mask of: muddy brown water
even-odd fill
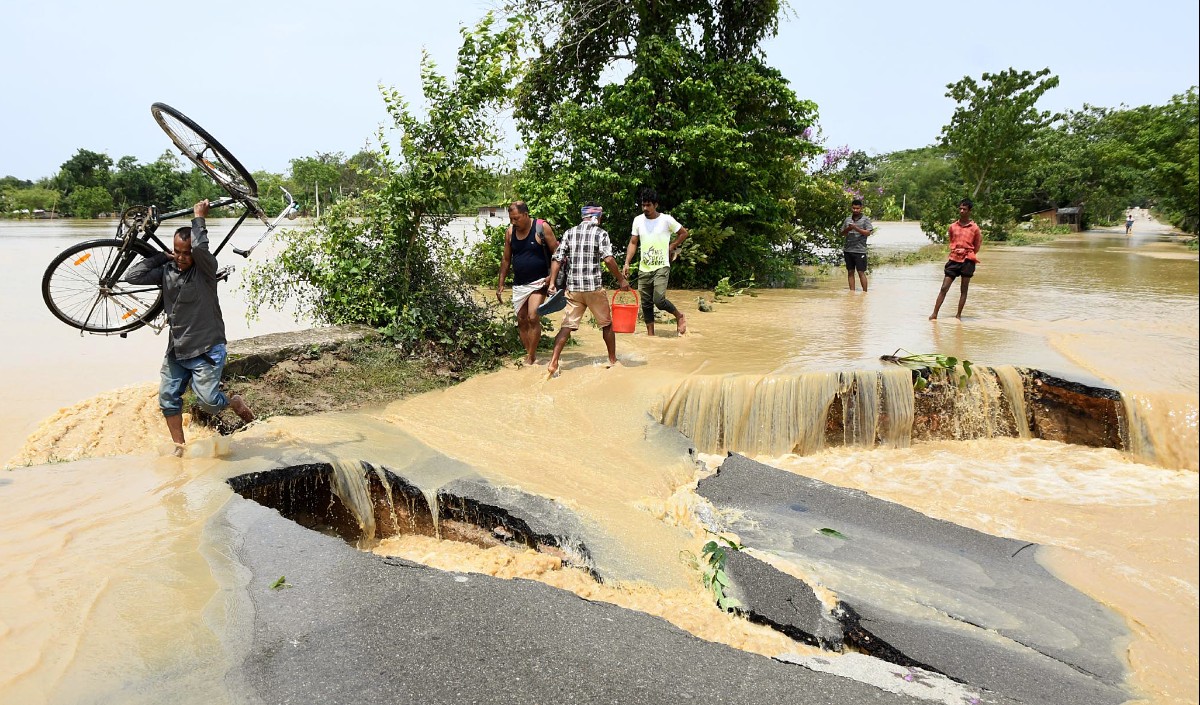
[[[557,379],[547,380],[544,367],[510,368],[380,408],[303,418],[276,418],[230,438],[193,431],[186,458],[169,457],[153,390],[163,339],[144,331],[127,339],[80,337],[50,317],[36,288],[44,262],[72,241],[107,232],[102,224],[0,224],[0,293],[5,294],[7,329],[21,334],[6,372],[0,455],[24,466],[0,478],[0,701],[74,702],[104,694],[128,702],[228,702],[235,699],[221,675],[240,657],[249,616],[229,547],[238,539],[209,520],[231,496],[226,477],[293,464],[358,459],[384,465],[429,489],[466,475],[556,499],[609,533],[592,551],[621,579],[603,587],[543,556],[443,545],[425,537],[389,539],[375,549],[447,568],[540,579],[584,595],[660,615],[701,637],[768,655],[803,650],[774,632],[722,614],[705,601],[694,570],[679,555],[697,551],[705,539],[693,516],[695,468],[674,449],[647,441],[645,430],[674,388],[696,376],[763,376],[879,367],[878,356],[897,349],[952,354],[984,364],[1033,366],[1122,388],[1144,431],[1142,455],[1016,438],[919,444],[909,448],[838,448],[811,455],[761,458],[784,469],[868,492],[965,526],[1052,546],[1047,562],[1056,574],[1121,614],[1130,627],[1130,685],[1148,702],[1196,702],[1198,294],[1196,256],[1144,227],[1130,240],[1117,232],[1090,233],[1038,247],[985,249],[963,320],[926,321],[940,280],[940,264],[883,269],[873,274],[870,294],[848,294],[840,274],[799,289],[739,297],[704,314],[694,309],[698,292],[672,292],[690,320],[688,336],[618,335],[620,365],[605,369],[599,332],[585,324]],[[224,298],[232,337],[298,327],[288,314],[245,325],[234,288]],[[920,244],[919,234],[908,224],[883,224],[895,242]],[[417,468],[413,460],[436,453],[457,461]]]

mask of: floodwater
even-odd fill
[[[541,558],[434,545],[424,539],[390,540],[377,549],[447,567],[540,579],[597,599],[659,614],[699,636],[768,655],[800,650],[777,635],[706,606],[695,571],[679,555],[697,552],[706,538],[694,518],[696,470],[679,451],[648,433],[669,394],[686,380],[719,375],[761,376],[880,367],[879,356],[899,349],[950,354],[982,364],[1031,366],[1120,387],[1149,430],[1141,456],[1018,438],[934,443],[898,449],[845,448],[763,459],[780,468],[865,491],[963,525],[1053,547],[1046,560],[1057,575],[1122,614],[1131,629],[1130,684],[1147,702],[1197,702],[1197,539],[1198,276],[1196,256],[1144,226],[1129,240],[1116,231],[1085,234],[1035,248],[985,248],[962,322],[949,317],[959,293],[952,289],[940,322],[926,321],[941,279],[939,263],[881,270],[872,274],[870,294],[849,294],[841,274],[790,291],[765,291],[696,311],[697,292],[672,292],[690,322],[688,336],[618,335],[619,366],[605,369],[599,331],[585,325],[564,356],[561,376],[547,380],[544,366],[506,369],[384,407],[295,419],[275,418],[227,439],[196,434],[182,460],[164,454],[165,431],[152,396],[163,340],[144,330],[125,339],[80,337],[45,313],[37,287],[43,264],[70,242],[92,235],[60,225],[52,237],[0,223],[0,248],[8,330],[23,332],[16,364],[6,376],[7,408],[0,455],[31,466],[0,475],[0,697],[13,702],[229,702],[223,675],[246,646],[238,639],[250,622],[230,548],[238,538],[209,519],[231,496],[225,477],[297,463],[355,458],[386,466],[427,489],[464,474],[556,499],[607,532],[592,552],[618,576],[618,590],[592,586]],[[296,326],[288,315],[237,329],[236,289],[224,297],[231,337]],[[923,243],[912,224],[881,224],[880,238],[901,247]],[[456,461],[432,468],[412,460],[436,452]],[[44,425],[38,421],[76,403]]]

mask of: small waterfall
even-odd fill
[[[331,490],[354,517],[361,531],[360,545],[372,542],[376,537],[376,525],[374,509],[367,477],[368,468],[362,461],[337,459],[332,462]]]
[[[1197,471],[1199,465],[1197,440],[1198,410],[1194,403],[1184,399],[1159,398],[1147,394],[1122,393],[1121,437],[1127,451],[1144,462],[1155,464],[1164,467]]]
[[[440,523],[440,514],[438,500],[438,491],[435,489],[427,489],[423,487],[421,491],[426,500],[430,512],[435,538],[442,539]]]
[[[1001,365],[990,368],[998,380],[1009,405],[1016,424],[1016,430],[1019,437],[1023,439],[1027,439],[1032,437],[1029,421],[1029,412],[1026,405],[1024,380],[1018,370],[1010,365]]]
[[[400,526],[399,520],[397,515],[392,486],[383,469],[378,467],[372,467],[376,477],[383,487],[386,494],[389,513],[392,525],[389,529],[393,532],[399,532]],[[415,523],[412,519],[414,513],[410,513],[410,523]]]
[[[729,450],[755,455],[809,454],[825,446],[831,407],[836,398],[840,407],[841,441],[846,444],[874,446],[878,438],[891,447],[905,447],[910,443],[914,409],[911,372],[905,369],[844,372],[818,372],[795,375],[752,375],[694,376],[684,380],[664,402],[661,423],[674,426],[693,439],[699,449],[707,453]]]
[[[840,374],[841,386],[838,395],[842,403],[844,445],[873,446],[875,442],[879,414],[878,371],[853,371]]]
[[[880,437],[886,447],[895,448],[906,448],[911,445],[913,424],[915,413],[915,402],[912,373],[908,369],[894,368],[881,371],[879,377],[883,393],[882,402],[882,426]]]

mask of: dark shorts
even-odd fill
[[[847,272],[852,271],[867,272],[867,253],[842,252],[846,264]]]
[[[964,278],[970,278],[975,274],[976,262],[971,260],[965,260],[962,262],[956,262],[952,260],[948,260],[944,268],[944,273],[946,277],[954,279],[960,276]]]

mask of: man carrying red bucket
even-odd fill
[[[572,332],[578,329],[585,311],[590,310],[597,324],[601,328],[608,354],[609,366],[616,365],[616,340],[612,325],[610,304],[602,284],[600,262],[604,263],[617,280],[620,291],[631,291],[627,278],[620,270],[613,256],[610,235],[600,227],[602,207],[591,203],[581,209],[582,221],[564,233],[553,256],[549,277],[549,295],[553,296],[556,292],[555,282],[559,269],[564,266],[568,267],[567,287],[567,308],[559,331],[556,336],[548,370],[550,377],[558,372],[560,355]]]

